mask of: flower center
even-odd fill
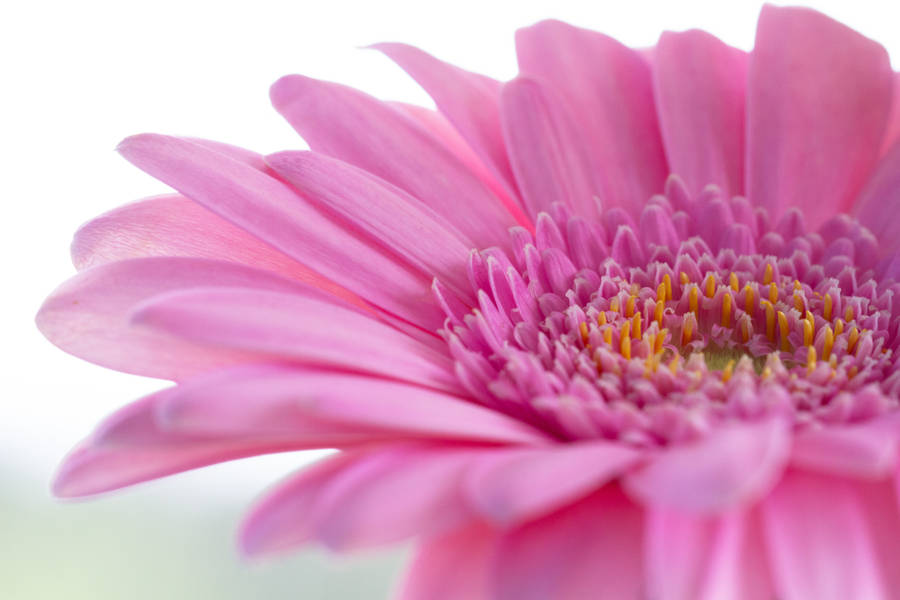
[[[691,216],[718,209],[719,197],[710,195],[682,208],[659,196],[649,203],[638,224],[614,208],[603,225],[572,216],[560,205],[539,216],[534,237],[523,230],[513,230],[511,253],[495,248],[471,253],[469,276],[479,304],[471,311],[453,310],[446,291],[435,287],[449,317],[445,333],[461,381],[479,401],[537,425],[563,439],[610,438],[644,446],[668,444],[699,436],[721,421],[756,418],[775,413],[791,418],[798,428],[821,422],[850,422],[868,419],[897,407],[900,383],[894,352],[899,324],[892,303],[897,284],[879,282],[873,264],[862,255],[872,236],[847,218],[820,233],[806,233],[794,213],[772,228],[738,220],[735,209],[709,227]]]

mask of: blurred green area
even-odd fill
[[[3,488],[0,502],[0,598],[6,600],[96,600],[311,599],[379,599],[388,597],[406,554],[402,549],[342,558],[314,548],[259,563],[240,558],[235,541],[235,532],[247,505],[247,498],[217,494],[215,488],[202,495],[179,488],[179,482],[159,482],[88,502],[61,502],[50,497],[45,481],[13,469],[0,469]],[[248,490],[247,497],[260,491]]]

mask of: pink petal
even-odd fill
[[[584,130],[593,162],[592,170],[603,178],[604,187],[599,195],[609,206],[618,205],[634,208],[635,214],[652,194],[662,192],[668,169],[659,132],[653,96],[650,68],[644,58],[637,52],[602,34],[574,27],[558,21],[543,21],[531,27],[519,30],[515,38],[520,69],[523,74],[549,83],[563,95]]]
[[[312,149],[353,164],[401,188],[418,198],[455,225],[479,247],[487,247],[505,241],[507,228],[515,224],[514,219],[487,187],[452,154],[416,123],[395,109],[363,93],[344,86],[290,74],[272,85],[271,98],[276,108],[303,137]]]
[[[888,589],[880,571],[878,549],[867,521],[865,506],[856,483],[844,479],[802,472],[790,472],[762,505],[764,521],[777,595],[785,600],[844,600],[850,598],[864,598],[868,600],[886,600],[897,596]]]
[[[614,486],[607,486],[587,499],[545,518],[524,525],[502,537],[497,548],[494,576],[494,600],[583,600],[589,598],[607,598],[619,600],[643,600],[644,583],[642,511]]]
[[[422,542],[416,551],[397,596],[401,600],[491,600],[488,584],[491,564],[496,540],[496,533],[484,524],[477,523]]]
[[[884,155],[892,148],[897,141],[900,141],[900,73],[894,73],[894,82],[892,98],[892,106],[888,120],[882,146],[881,154]]]
[[[175,388],[170,388],[139,400],[118,411],[105,421],[89,439],[74,450],[65,460],[56,476],[53,488],[54,494],[63,497],[77,497],[105,492],[141,482],[216,463],[260,454],[314,447],[327,447],[339,438],[332,433],[329,440],[322,436],[302,440],[297,435],[293,440],[244,436],[214,438],[193,436],[160,431],[154,419],[156,407]]]
[[[791,464],[797,468],[850,477],[874,479],[882,478],[894,472],[897,466],[898,442],[900,442],[900,430],[897,419],[881,419],[859,425],[845,426],[830,426],[822,429],[802,431],[795,434],[791,454]]]
[[[654,510],[647,516],[647,551],[648,591],[651,597],[661,600],[769,600],[774,599],[759,519],[756,511],[734,512],[718,517],[691,515],[664,510]]]
[[[891,100],[892,73],[887,55],[882,47],[822,14],[804,8],[783,8],[765,5],[760,16],[755,47],[750,60],[747,113],[748,127],[747,190],[751,201],[768,209],[771,216],[776,217],[789,207],[796,206],[801,210],[811,228],[816,228],[837,212],[846,211],[876,163]]]
[[[861,224],[867,227],[878,238],[882,255],[889,255],[900,250],[900,213],[897,209],[900,202],[900,144],[895,144],[879,163],[874,173],[860,194],[853,210]]]
[[[663,33],[655,51],[655,86],[660,126],[670,169],[681,177],[693,193],[699,193],[708,184],[718,185],[728,197],[744,193],[744,102],[747,67],[747,53],[726,45],[713,36],[701,31],[694,30],[682,33]]]
[[[788,429],[782,421],[772,421],[724,427],[694,443],[665,450],[647,466],[626,475],[624,482],[627,490],[648,505],[688,511],[714,512],[746,504],[765,495],[779,478],[788,457],[790,438]]]
[[[364,171],[335,159],[310,152],[282,152],[266,157],[268,165],[304,196],[344,222],[347,228],[368,237],[376,244],[380,244],[426,276],[439,278],[446,284],[453,285],[456,292],[474,302],[465,271],[465,263],[472,245],[455,227],[416,198]]]
[[[272,293],[236,288],[218,290],[210,288],[158,296],[137,307],[132,317],[133,322],[187,340],[216,347],[231,348],[264,357],[278,357],[310,364],[371,373],[387,377],[395,377],[447,390],[458,390],[449,358],[373,317],[313,297],[287,293]]]
[[[501,97],[503,131],[513,168],[525,206],[531,216],[536,217],[539,212],[548,210],[553,203],[558,202],[568,205],[579,215],[598,217],[598,208],[594,197],[600,190],[593,180],[590,161],[586,144],[561,99],[532,79],[520,77],[504,85]]]
[[[173,391],[160,408],[159,417],[167,428],[188,433],[208,435],[231,435],[247,433],[288,436],[294,432],[303,433],[318,426],[322,431],[348,431],[367,435],[371,438],[430,437],[493,443],[532,444],[549,442],[545,436],[525,424],[497,412],[449,395],[399,382],[341,372],[316,371],[287,367],[262,365],[236,368],[192,378]]]
[[[152,257],[126,260],[100,265],[81,272],[55,290],[45,301],[36,318],[38,327],[49,340],[65,351],[106,367],[131,373],[168,379],[180,379],[192,373],[248,360],[247,352],[205,347],[161,333],[133,327],[129,320],[130,311],[143,300],[168,291],[203,286],[224,286],[274,290],[309,294],[325,299],[326,293],[268,272],[229,262],[195,258],[169,257]]]
[[[388,311],[433,331],[440,327],[444,317],[426,295],[431,279],[416,274],[376,245],[364,241],[337,225],[299,197],[287,185],[248,165],[191,142],[165,136],[146,134],[128,138],[120,144],[119,151],[132,163],[255,236],[342,286]]]
[[[588,494],[624,472],[642,458],[640,452],[615,444],[603,442],[590,442],[537,449],[513,449],[496,452],[479,462],[466,478],[466,493],[477,509],[485,518],[505,526],[548,512]]]
[[[361,300],[353,294],[326,279],[189,199],[176,195],[167,195],[145,199],[122,206],[92,220],[79,228],[72,245],[73,262],[79,270],[123,259],[151,256],[184,256],[232,261],[265,270],[321,288],[354,303],[361,304]]]
[[[349,550],[392,543],[418,534],[430,535],[452,529],[468,521],[468,512],[458,493],[458,480],[463,469],[475,455],[473,450],[448,449],[398,445],[365,454],[329,474],[327,478],[310,477],[304,472],[284,483],[262,501],[248,518],[242,533],[243,548],[251,554],[262,554],[285,549],[315,538],[334,550]]]
[[[433,99],[439,111],[444,114],[476,153],[491,169],[494,175],[505,184],[508,195],[515,198],[515,183],[509,163],[500,125],[499,102],[500,82],[480,74],[470,72],[437,59],[415,47],[400,43],[379,43],[372,46],[392,59],[423,87]]]

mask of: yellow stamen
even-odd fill
[[[668,331],[667,329],[662,329],[658,334],[655,339],[655,344],[654,349],[656,353],[660,353],[663,351],[663,347]]]
[[[633,295],[631,295],[626,302],[625,311],[625,317],[631,318],[634,314],[635,303],[636,297]]]
[[[610,307],[609,307],[612,312],[618,313],[620,308],[620,301],[618,296],[614,296],[610,301]]]
[[[607,318],[605,311],[598,313],[597,321],[599,326],[604,326],[608,323]]]
[[[640,339],[642,334],[641,335],[642,327],[642,317],[641,313],[636,313],[633,318],[632,332],[635,339]]]
[[[665,301],[670,301],[673,297],[672,285],[672,281],[670,276],[667,272],[663,277],[663,282],[665,283],[666,295]]]
[[[735,366],[735,360],[731,358],[723,370],[722,375],[722,381],[726,383],[730,380],[733,374],[734,364]]]
[[[765,269],[763,279],[763,284],[766,285],[770,284],[774,279],[774,271],[771,263],[768,263]]]
[[[698,313],[698,301],[699,291],[696,285],[691,287],[689,294],[689,309],[691,312]]]
[[[669,368],[670,372],[674,375],[677,373],[680,361],[680,355],[676,353],[672,359],[669,364]]]
[[[850,330],[848,337],[848,341],[847,352],[852,353],[855,348],[857,343],[860,336],[859,331],[855,325]]]
[[[778,310],[777,315],[779,327],[781,343],[781,351],[790,351],[790,346],[788,340],[789,329],[787,317],[784,312]]]
[[[742,339],[744,343],[749,342],[750,336],[750,319],[743,319],[741,322],[741,327]]]
[[[613,341],[612,337],[613,331],[613,327],[609,326],[603,332],[603,337],[604,341],[607,345],[612,346]]]
[[[766,366],[765,366],[762,371],[760,375],[761,379],[765,380],[771,377],[772,375],[772,371],[770,367]]]
[[[586,322],[582,322],[579,324],[579,328],[582,340],[585,347],[589,345],[588,343],[589,339],[589,334],[588,327]]]
[[[766,329],[766,335],[770,342],[775,342],[775,323],[776,317],[774,307],[770,302],[764,300],[760,303],[765,307]]]
[[[722,318],[721,323],[723,327],[729,327],[731,320],[731,315],[733,299],[730,293],[725,293],[722,299]]]
[[[811,332],[814,337],[815,333],[815,319],[811,311],[807,310],[806,313],[806,319],[810,324],[811,328]]]
[[[623,337],[620,342],[620,351],[622,356],[627,360],[631,359],[631,337]]]
[[[855,315],[852,306],[848,306],[845,310],[845,314],[844,319],[848,322],[853,321]]]
[[[806,346],[811,346],[813,339],[812,326],[808,320],[802,319],[801,321],[803,329],[803,344]]]
[[[693,333],[693,328],[694,320],[686,318],[683,321],[682,341],[682,345],[685,345],[691,342]]]
[[[797,311],[802,313],[805,311],[805,307],[803,299],[800,294],[795,292],[793,295],[794,305]]]
[[[657,301],[665,301],[667,292],[666,291],[666,287],[665,282],[660,282],[657,288],[656,295]]]
[[[832,350],[834,343],[834,335],[832,330],[830,326],[826,325],[825,328],[823,350],[822,356],[823,360],[829,360]]]
[[[768,291],[769,301],[774,305],[778,300],[778,291],[777,287],[775,283],[770,283],[769,286],[769,293]]]
[[[815,369],[817,362],[817,354],[814,346],[810,346],[807,353],[807,369],[808,373],[812,373]]]
[[[739,281],[737,276],[733,271],[730,275],[729,281],[730,283],[730,287],[735,291],[739,291]]]
[[[831,321],[832,319],[833,299],[830,293],[824,296],[823,316],[826,321]]]
[[[657,323],[662,327],[662,322],[664,311],[664,302],[661,300],[657,300],[654,311],[654,318]]]
[[[834,333],[835,336],[839,336],[843,333],[845,324],[842,319],[838,318],[835,322]]]
[[[755,301],[754,294],[753,290],[749,283],[745,285],[745,312],[752,315],[752,312],[755,305]]]
[[[690,280],[687,274],[684,271],[680,272],[680,277],[679,277],[681,285],[683,286],[690,282]]]
[[[713,274],[709,274],[706,279],[705,286],[705,293],[706,297],[711,298],[715,295],[716,286],[716,282]]]
[[[853,378],[854,377],[858,374],[858,368],[856,365],[852,365],[848,371],[848,372],[847,376],[848,380]]]
[[[800,280],[795,280],[793,284],[794,289],[797,291],[801,291],[802,289],[802,284],[798,281]]]

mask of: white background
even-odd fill
[[[149,2],[17,2],[0,10],[0,167],[2,178],[0,340],[3,391],[0,405],[0,489],[44,510],[27,517],[63,526],[89,509],[49,501],[47,487],[55,464],[103,415],[163,383],[106,371],[64,354],[45,342],[33,326],[33,316],[44,296],[73,271],[67,256],[71,235],[80,223],[123,202],[165,191],[165,187],[132,168],[112,151],[118,141],[129,134],[148,131],[212,138],[264,152],[303,147],[301,141],[269,106],[267,89],[281,75],[294,72],[347,83],[384,98],[432,104],[398,68],[378,53],[359,48],[376,41],[401,41],[418,45],[439,57],[502,79],[515,74],[513,30],[550,16],[600,30],[634,46],[652,45],[663,29],[705,28],[739,48],[751,49],[759,2],[695,1],[568,2],[396,1],[195,2],[156,0]],[[77,532],[86,545],[102,532],[104,511],[121,511],[129,502],[160,503],[200,515],[209,506],[223,506],[236,520],[239,508],[267,484],[306,459],[293,455],[249,460],[184,475],[126,492],[126,498],[99,501],[96,525]],[[855,1],[807,2],[886,45],[897,68],[900,55],[897,3]],[[24,556],[17,540],[2,537],[1,553]],[[46,558],[39,544],[55,544],[53,532],[32,548],[28,560]],[[20,593],[40,598],[48,587],[21,585]],[[167,597],[182,597],[175,589]]]

